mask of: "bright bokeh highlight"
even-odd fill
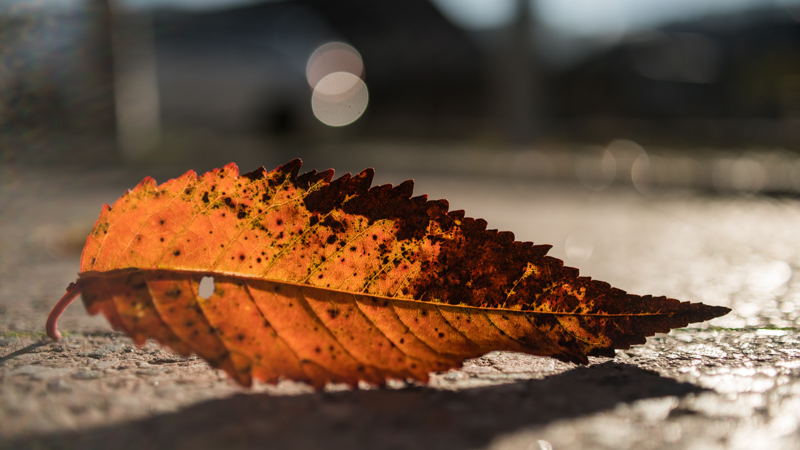
[[[364,67],[362,59],[357,50],[350,45],[340,42],[329,42],[316,49],[309,57],[306,70],[306,75],[309,85],[313,88],[312,99],[312,110],[316,118],[328,126],[339,127],[348,125],[360,118],[366,109],[369,97],[366,85],[363,80],[364,74]]]
[[[354,74],[346,72],[335,72],[324,77],[316,84],[312,97],[312,109],[316,118],[328,126],[339,127],[351,124],[361,117],[366,109],[369,97],[366,84]]]
[[[337,72],[347,72],[363,79],[364,69],[362,58],[356,49],[349,45],[341,42],[329,42],[316,49],[309,58],[306,70],[306,74],[309,85],[313,88],[325,77],[330,74]]]

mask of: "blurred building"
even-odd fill
[[[753,145],[786,145],[800,148],[800,22],[785,8],[769,8],[760,10],[713,16],[629,34],[617,45],[589,58],[575,67],[553,74],[548,83],[559,101],[552,103],[550,112],[560,124],[560,134],[587,139],[609,139],[623,134],[643,140],[666,141],[676,144],[732,146]]]
[[[363,58],[364,78],[369,90],[369,107],[356,126],[361,133],[415,136],[454,136],[477,126],[487,103],[481,52],[464,31],[447,21],[437,9],[426,0],[407,0],[376,3],[364,0],[329,2],[317,0],[266,3],[203,13],[162,12],[156,15],[155,39],[158,57],[159,84],[165,121],[183,125],[212,126],[277,134],[312,132],[322,125],[315,120],[309,107],[312,89],[305,78],[308,58],[317,47],[329,42],[342,41],[353,46]]]
[[[665,143],[684,146],[730,146],[769,145],[800,148],[800,15],[779,7],[716,15],[629,33],[612,46],[589,46],[568,64],[555,64],[550,57],[565,45],[538,23],[529,2],[518,0],[517,19],[496,28],[477,31],[458,27],[428,0],[395,0],[377,3],[364,0],[286,0],[201,10],[164,9],[131,11],[110,0],[88,0],[41,7],[32,2],[11,2],[0,14],[0,138],[16,137],[16,149],[47,139],[61,144],[74,135],[117,136],[118,153],[132,158],[157,146],[160,131],[207,129],[233,134],[326,140],[333,136],[397,139],[469,139],[492,143],[527,143],[542,139],[601,144],[622,136],[644,143]],[[316,113],[314,104],[331,109],[325,101],[312,100],[320,89],[307,73],[309,59],[324,43],[347,43],[361,60],[358,72],[325,85],[329,88],[361,85],[357,115],[329,126]],[[73,153],[93,147],[72,145]]]
[[[223,127],[258,129],[270,133],[313,133],[320,125],[309,112],[310,89],[303,76],[308,57],[318,45],[331,41],[344,41],[354,46],[363,58],[370,99],[365,116],[353,125],[351,133],[397,137],[433,137],[464,138],[509,131],[497,123],[507,119],[498,108],[497,96],[515,96],[536,114],[528,113],[539,137],[602,142],[621,136],[633,136],[641,140],[686,145],[737,145],[759,143],[767,145],[796,145],[800,140],[797,128],[800,76],[800,24],[784,7],[717,15],[630,33],[616,45],[592,52],[569,66],[550,65],[534,51],[555,43],[533,23],[521,35],[538,41],[529,46],[518,47],[513,24],[501,29],[472,31],[457,28],[426,0],[392,2],[295,0],[198,13],[163,12],[157,15],[156,39],[162,107],[167,121],[205,123]],[[511,83],[508,73],[527,63],[528,85]]]
[[[107,2],[103,0],[93,0],[61,7],[44,8],[32,2],[11,2],[0,6],[0,141],[4,143],[3,156],[30,156],[34,159],[45,154],[52,156],[55,151],[46,149],[62,139],[90,136],[92,140],[109,139],[115,130],[109,12]],[[97,152],[109,152],[107,148]],[[103,157],[100,153],[91,157]]]

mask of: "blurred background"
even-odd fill
[[[437,163],[406,162],[412,166],[427,164],[446,171],[451,162],[463,170],[473,152],[490,154],[491,165],[479,157],[472,171],[522,171],[542,179],[632,182],[631,177],[666,186],[699,186],[721,190],[795,192],[800,186],[800,171],[791,167],[800,144],[800,0],[676,0],[667,4],[654,0],[408,0],[388,2],[300,0],[1,0],[0,5],[0,135],[3,161],[77,164],[126,163],[185,164],[186,160],[217,165],[242,152],[254,160],[276,154],[368,153],[378,166],[387,157],[396,165],[400,146],[420,150],[400,159],[439,158]]]
[[[551,255],[624,289],[735,307],[724,326],[789,326],[800,320],[800,244],[793,239],[800,217],[795,198],[800,191],[800,0],[387,0],[378,2],[367,0],[0,0],[0,263],[0,293],[7,301],[0,309],[0,326],[22,327],[16,298],[31,298],[44,310],[75,275],[78,254],[103,202],[112,202],[147,174],[161,182],[191,169],[201,172],[235,161],[244,173],[263,165],[269,169],[299,156],[307,169],[335,168],[339,174],[375,166],[379,184],[416,178],[417,193],[450,200],[452,207],[489,220],[489,227],[514,231],[518,239],[553,244]],[[35,275],[51,284],[30,284]]]

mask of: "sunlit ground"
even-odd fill
[[[796,383],[800,362],[795,335],[800,315],[800,241],[795,237],[800,219],[797,158],[789,152],[716,151],[691,154],[687,151],[647,148],[622,140],[595,147],[543,147],[491,151],[474,145],[389,143],[329,144],[325,147],[227,139],[208,132],[184,138],[194,143],[134,165],[77,166],[3,166],[0,206],[0,346],[1,356],[39,338],[47,311],[77,274],[80,249],[104,202],[111,202],[149,173],[162,182],[189,169],[204,171],[234,160],[244,173],[262,164],[270,169],[299,155],[306,161],[304,169],[336,167],[338,175],[374,165],[377,185],[415,178],[417,193],[450,200],[450,207],[487,220],[490,228],[514,231],[516,239],[554,246],[549,253],[590,276],[637,294],[664,295],[682,300],[732,307],[728,316],[650,339],[646,345],[619,352],[611,366],[597,366],[596,372],[581,372],[567,364],[498,352],[468,363],[465,369],[435,376],[435,389],[470,391],[439,404],[430,391],[401,391],[397,407],[401,414],[417,414],[408,396],[420,396],[435,417],[459,416],[474,422],[478,439],[446,426],[411,435],[416,438],[427,436],[473,443],[476,448],[514,449],[581,448],[618,448],[622,439],[633,448],[739,448],[727,441],[757,447],[768,441],[780,448],[796,446],[800,420]],[[194,416],[186,409],[213,407],[206,403],[216,397],[236,408],[245,397],[230,397],[236,389],[188,362],[207,388],[200,389],[177,365],[164,372],[145,360],[157,352],[153,345],[112,363],[101,357],[89,372],[51,368],[50,353],[34,353],[2,362],[0,416],[15,417],[0,431],[5,437],[119,423],[151,416],[172,421]],[[390,413],[373,411],[376,393],[331,398],[379,421],[359,434],[380,443],[381,436],[399,432]],[[87,317],[80,304],[74,304],[61,321],[62,332],[102,334],[69,342],[79,351],[111,330],[103,318]],[[281,405],[281,412],[295,418],[311,402],[328,402],[285,384],[259,400],[272,405],[281,394],[305,395]],[[511,424],[483,420],[480,410],[500,397],[523,413]],[[325,428],[339,419],[325,407],[314,420],[322,439],[344,439],[351,434]],[[297,444],[298,435],[275,430],[264,436]],[[102,388],[103,409],[83,391]],[[657,385],[651,393],[632,395],[652,380]],[[35,401],[21,394],[23,388],[42,393]],[[650,369],[661,375],[642,375],[636,367]],[[88,433],[86,439],[107,439],[106,435]],[[674,379],[689,384],[671,388]],[[543,402],[550,406],[543,410],[532,407]],[[586,404],[575,395],[595,399]],[[130,356],[138,366],[124,364]]]

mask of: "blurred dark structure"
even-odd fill
[[[549,86],[558,98],[550,112],[561,123],[560,132],[578,139],[611,139],[622,133],[642,140],[684,145],[740,146],[745,145],[783,145],[797,149],[800,142],[800,22],[782,7],[710,17],[666,26],[629,35],[619,44],[571,69],[551,76]]]
[[[517,20],[502,29],[470,33],[453,25],[427,0],[389,2],[299,0],[261,4],[208,13],[162,13],[157,16],[156,41],[165,120],[183,120],[206,113],[216,126],[249,127],[279,134],[321,129],[307,108],[309,89],[304,80],[305,59],[317,45],[334,39],[350,43],[362,54],[371,99],[367,112],[351,129],[360,134],[398,138],[472,138],[483,134],[507,136],[506,142],[528,142],[533,138],[556,137],[566,141],[603,142],[625,135],[642,141],[676,145],[742,146],[759,144],[797,147],[800,104],[800,24],[782,7],[708,17],[630,34],[619,43],[567,68],[548,67],[536,54],[533,40],[537,35],[528,2],[523,2]],[[518,122],[520,117],[528,121],[528,134]],[[222,113],[225,108],[238,108],[236,113]]]
[[[310,142],[364,137],[394,140],[469,140],[495,146],[552,141],[602,144],[624,136],[640,143],[693,147],[781,146],[793,150],[800,148],[800,17],[782,6],[714,16],[628,34],[616,44],[595,52],[568,66],[549,65],[539,52],[553,38],[540,28],[529,1],[517,1],[517,19],[496,30],[470,31],[452,24],[429,0],[366,1],[285,0],[203,11],[172,10],[126,11],[108,0],[87,0],[72,8],[4,6],[0,18],[0,128],[0,140],[12,137],[17,154],[46,141],[94,156],[115,153],[105,145],[91,153],[88,146],[65,144],[76,136],[100,136],[100,140],[116,135],[119,153],[133,159],[158,146],[160,131],[208,129],[233,135],[302,139]],[[310,107],[312,91],[305,74],[308,57],[322,43],[345,41],[360,52],[370,99],[363,117],[342,128],[331,128],[316,119]]]
[[[13,2],[0,7],[0,141],[3,145],[2,159],[34,154],[33,158],[56,158],[65,139],[76,141],[91,140],[95,145],[83,147],[87,158],[103,158],[107,156],[115,130],[111,43],[109,39],[111,26],[108,2],[104,0],[88,0],[72,8],[44,8],[31,2]]]
[[[367,113],[357,124],[359,131],[379,135],[431,136],[444,137],[478,125],[487,103],[481,53],[465,32],[450,24],[428,0],[409,0],[386,2],[301,0],[266,3],[209,13],[186,13],[166,12],[156,15],[156,43],[165,121],[204,121],[231,128],[247,128],[278,134],[312,130],[318,126],[309,109],[310,91],[305,75],[308,56],[319,46],[330,41],[344,41],[354,46],[363,58],[370,97]]]

